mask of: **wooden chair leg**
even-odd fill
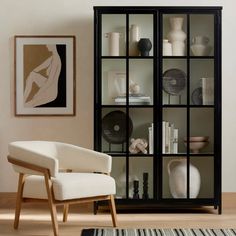
[[[69,204],[65,204],[64,206],[63,213],[63,222],[67,222],[69,209]]]
[[[52,224],[53,226],[54,236],[58,236],[58,227],[57,214],[56,205],[54,203],[52,184],[50,177],[51,176],[47,173],[44,174],[45,181],[47,192],[48,197],[48,201],[50,209]]]
[[[117,227],[117,222],[116,209],[115,205],[114,196],[112,195],[110,196],[109,205],[111,213],[112,220],[113,224],[113,227]]]
[[[14,228],[16,229],[18,228],[20,215],[22,202],[22,198],[24,186],[25,176],[25,175],[21,173],[19,174],[18,187],[16,203],[15,215]]]

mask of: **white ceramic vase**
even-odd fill
[[[209,44],[208,46],[209,40],[209,38],[205,36],[195,36],[192,40],[191,50],[194,56],[206,56],[210,55],[210,53],[212,48]]]
[[[119,56],[120,52],[119,54],[120,48],[119,49],[120,39],[120,33],[118,32],[109,32],[105,34],[105,37],[108,38],[108,42],[109,48],[108,47],[109,55],[110,56]]]
[[[184,56],[185,54],[185,44],[186,34],[182,29],[184,18],[182,17],[172,17],[171,16],[170,21],[171,30],[168,35],[168,40],[171,42],[172,46],[172,55],[175,56]]]
[[[186,159],[178,159],[180,160],[174,159],[176,160],[172,160],[168,163],[167,168],[169,176],[169,183],[170,191],[174,199],[175,198],[186,198],[187,196],[187,164]],[[195,198],[198,196],[200,189],[201,183],[201,179],[199,171],[195,166],[190,163],[189,167],[190,179],[190,198]]]
[[[131,24],[130,35],[130,41],[129,56],[138,56],[139,54],[138,45],[137,47],[138,43],[138,42],[140,38],[139,37],[139,27],[137,25],[133,24],[132,26]]]

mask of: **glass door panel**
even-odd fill
[[[112,169],[111,176],[116,179],[116,193],[115,198],[118,199],[126,198],[126,157],[113,157],[112,162]]]
[[[130,59],[129,62],[129,94],[130,92],[129,99],[129,104],[132,105],[152,105],[153,103],[153,59]]]
[[[154,44],[153,37],[153,15],[151,14],[130,14],[129,17],[129,33],[130,31],[129,40],[129,56],[145,56],[153,56],[153,42]],[[143,39],[139,42],[139,41],[140,39]]]
[[[162,196],[164,199],[169,198],[187,198],[187,168],[186,164],[187,162],[185,157],[183,156],[177,157],[177,158],[173,156],[174,157],[169,156],[171,157],[164,157],[163,159],[162,166],[163,170],[162,179],[163,180],[162,185]]]
[[[141,156],[137,157],[130,157],[129,160],[129,198],[134,199],[141,199],[145,200],[154,198],[153,197],[153,158],[151,157],[144,157]]]
[[[145,155],[148,154],[153,154],[153,145],[154,135],[153,128],[154,130],[153,119],[153,110],[150,108],[130,108],[129,115],[132,121],[133,125],[133,131],[131,136],[130,145],[130,155],[135,154]],[[141,149],[138,148],[139,144]]]
[[[190,104],[193,105],[214,105],[214,60],[212,59],[191,59],[190,62],[190,100],[191,98]]]
[[[183,14],[164,14],[163,17],[163,33],[162,31],[163,39],[163,56],[186,56],[187,50],[186,37],[187,39],[187,15]]]
[[[125,105],[126,103],[126,60],[122,59],[102,59],[102,105]]]
[[[190,198],[213,198],[214,196],[214,156],[200,156],[196,157],[191,157],[190,160],[190,166],[189,170],[190,178]]]
[[[125,56],[126,54],[126,15],[124,14],[102,14],[102,36],[101,34],[102,40],[102,56]]]
[[[165,154],[185,154],[186,152],[186,145],[184,141],[187,135],[187,112],[186,108],[164,108],[163,111],[162,133],[163,137],[162,138],[162,153]]]
[[[212,108],[191,108],[190,111],[190,133],[189,142],[190,153],[197,154],[205,153],[212,154],[214,151],[214,109]]]
[[[130,136],[132,132],[132,123],[130,119],[129,122],[129,131],[126,120],[127,117],[125,108],[102,108],[102,127],[101,134],[102,152],[114,154],[122,154],[126,153],[126,134],[128,130],[129,134]]]
[[[191,15],[190,16],[190,50],[191,56],[214,56],[214,15],[212,14],[193,14]]]
[[[163,72],[162,83],[163,91],[162,89],[163,95],[163,104],[166,105],[183,105],[187,103],[187,98],[186,100],[187,94],[187,64],[186,59],[163,59]]]

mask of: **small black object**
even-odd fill
[[[149,199],[148,190],[148,174],[149,173],[145,172],[143,174],[143,194],[142,198],[145,199]]]
[[[141,56],[149,56],[149,52],[151,49],[152,48],[152,44],[149,38],[141,38],[138,43],[138,45],[137,45],[140,52],[141,52]]]
[[[139,181],[138,180],[134,180],[133,183],[133,199],[139,199]]]

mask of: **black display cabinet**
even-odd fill
[[[221,64],[221,7],[107,7],[94,7],[94,144],[95,150],[106,153],[112,156],[112,170],[111,175],[116,179],[117,189],[116,200],[117,208],[122,206],[136,208],[157,208],[164,207],[171,208],[176,207],[181,208],[201,206],[213,206],[221,214]]]

